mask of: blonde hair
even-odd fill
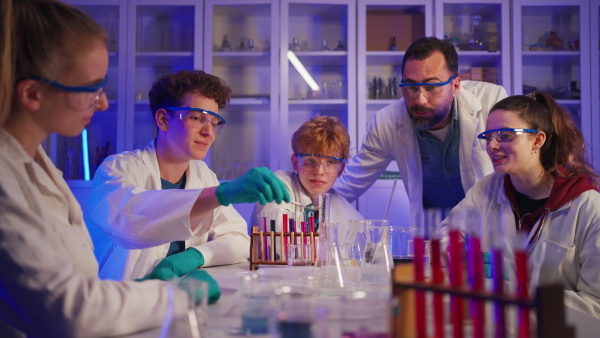
[[[292,148],[295,154],[307,154],[324,155],[338,157],[345,160],[350,157],[350,137],[344,125],[337,117],[327,116],[319,116],[311,119],[303,124],[292,136]]]
[[[0,82],[0,126],[3,126],[6,120],[12,112],[13,92],[17,83],[33,76],[40,76],[53,79],[78,56],[80,52],[89,48],[99,40],[106,43],[106,35],[100,26],[91,18],[76,8],[55,0],[2,0],[2,20],[0,40],[1,51],[0,72],[2,78]]]

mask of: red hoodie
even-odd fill
[[[526,215],[522,218],[521,225],[522,229],[529,232],[533,229],[537,221],[541,217],[540,223],[542,225],[548,213],[556,210],[588,190],[598,190],[594,185],[590,177],[586,173],[575,177],[566,179],[558,175],[554,176],[555,180],[550,194],[545,205],[534,212]],[[512,206],[516,224],[518,227],[520,216],[520,212],[516,202],[516,192],[509,175],[507,173],[504,178],[504,191]],[[535,238],[537,234],[535,232],[531,238]],[[536,232],[543,227],[538,226]],[[561,168],[561,172],[564,173],[564,169]]]

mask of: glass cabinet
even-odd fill
[[[580,41],[589,41],[589,1],[578,0],[558,1],[554,0],[541,2],[530,0],[515,0],[513,8],[514,54],[514,94],[526,94],[537,90],[547,92],[568,110],[572,115],[577,125],[581,128],[587,142],[591,142],[591,115],[589,110],[590,104],[590,79],[588,71],[590,54],[590,45]]]
[[[98,165],[108,156],[124,148],[124,115],[118,112],[124,111],[125,105],[125,78],[121,75],[125,69],[126,59],[126,40],[123,33],[126,29],[125,21],[119,19],[126,14],[126,7],[118,0],[98,2],[93,4],[89,1],[79,1],[73,0],[69,2],[93,18],[103,27],[107,34],[107,45],[109,53],[108,83],[104,89],[109,102],[109,108],[105,111],[95,113],[91,123],[79,137],[65,137],[60,135],[52,134],[48,141],[48,154],[62,172],[66,180],[89,180],[93,175]]]
[[[462,80],[470,80],[494,83],[502,86],[511,94],[510,53],[510,35],[509,2],[505,0],[486,0],[474,2],[468,2],[457,0],[436,1],[436,13],[441,13],[436,18],[436,37],[441,38],[446,38],[456,47],[459,59],[459,75]]]
[[[359,113],[357,119],[358,141],[361,142],[374,115],[377,111],[401,97],[401,92],[398,87],[402,79],[402,62],[405,51],[414,40],[426,36],[431,36],[433,31],[432,0],[421,0],[405,1],[401,4],[392,0],[360,0],[358,4],[357,71],[357,100]],[[397,172],[397,168],[393,162],[388,170]],[[356,143],[356,150],[362,145]]]
[[[226,108],[221,111],[227,123],[222,133],[216,139],[206,160],[211,168],[221,180],[236,178],[252,167],[263,166],[278,168],[276,146],[279,142],[278,126],[279,72],[278,43],[279,39],[278,28],[279,2],[270,0],[207,0],[204,23],[207,34],[204,40],[204,70],[221,78],[232,88],[232,99]]]
[[[280,135],[278,145],[272,145],[278,148],[278,168],[291,170],[291,137],[301,124],[313,117],[319,115],[336,116],[345,124],[351,137],[352,144],[356,146],[356,102],[353,94],[356,90],[356,33],[354,24],[356,15],[355,0],[329,0],[325,1],[309,0],[290,1],[284,0],[281,2],[280,39],[280,109],[278,133]]]
[[[126,68],[128,81],[126,93],[128,99],[126,119],[127,131],[125,141],[126,149],[142,149],[156,136],[156,125],[149,106],[148,93],[154,81],[162,75],[185,69],[191,69],[200,67],[202,58],[201,45],[195,41],[202,41],[202,24],[196,18],[202,17],[202,4],[192,0],[183,0],[169,1],[167,6],[165,1],[140,0],[129,2],[128,21],[129,26],[128,37],[128,45],[129,55]]]

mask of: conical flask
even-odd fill
[[[389,244],[389,220],[366,220],[367,229],[366,236],[366,246],[363,260],[360,265],[359,276],[361,283],[369,285],[391,285],[391,272],[393,268],[393,261]]]
[[[337,242],[337,234],[339,223],[333,223],[325,222],[320,225],[319,234],[319,246],[316,259],[311,278],[315,286],[324,287],[347,287],[347,276],[341,254]]]

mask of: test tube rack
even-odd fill
[[[536,312],[537,318],[536,337],[541,338],[559,337],[564,338],[575,338],[574,328],[566,325],[563,295],[563,287],[559,285],[546,285],[537,287],[535,298],[524,299],[507,293],[500,294],[487,291],[478,291],[472,290],[467,287],[454,287],[447,285],[432,284],[428,282],[415,282],[413,278],[413,263],[400,263],[395,266],[392,277],[393,287],[393,293],[400,301],[404,310],[394,319],[393,328],[393,337],[417,337],[415,327],[415,291],[422,291],[460,297],[464,299],[482,301],[528,309]]]
[[[250,271],[258,269],[259,265],[287,265],[288,263],[286,250],[281,249],[290,244],[298,242],[312,245],[313,249],[313,255],[312,262],[313,266],[316,259],[315,250],[319,235],[317,232],[289,232],[259,231],[259,226],[254,226],[251,230],[250,261]],[[276,255],[276,247],[280,248],[279,255]]]

